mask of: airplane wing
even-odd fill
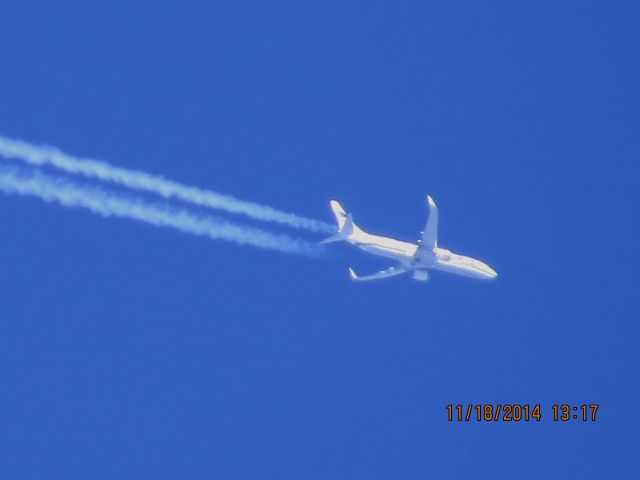
[[[428,194],[427,201],[429,209],[429,216],[424,230],[422,233],[421,244],[420,248],[424,248],[431,250],[437,248],[438,228],[438,208],[432,197]]]
[[[358,276],[351,267],[349,269],[349,273],[352,280],[357,281],[363,281],[376,280],[394,276],[402,274],[408,271],[405,268],[391,267],[387,269],[374,274],[365,276]]]

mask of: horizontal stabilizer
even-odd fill
[[[319,244],[326,244],[341,241],[345,240],[344,239],[344,237],[339,233],[338,233],[319,242]]]

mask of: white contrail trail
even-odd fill
[[[173,228],[182,232],[209,237],[218,240],[224,240],[243,245],[250,245],[264,249],[314,256],[320,252],[315,244],[280,234],[275,234],[256,228],[239,225],[216,219],[210,216],[197,215],[188,211],[108,192],[92,186],[82,186],[73,182],[34,171],[26,171],[8,166],[0,166],[0,191],[10,194],[36,197],[46,202],[54,202],[67,207],[80,207],[105,217],[118,217],[136,220],[157,226]]]
[[[226,211],[230,213],[241,214],[258,220],[278,223],[296,228],[319,232],[331,233],[336,229],[330,224],[283,211],[267,206],[238,199],[234,197],[195,187],[191,187],[162,177],[139,171],[135,171],[113,166],[105,162],[92,159],[80,159],[67,154],[54,147],[34,145],[23,141],[0,136],[0,156],[24,162],[34,166],[48,165],[68,173],[83,175],[87,177],[115,183],[128,188],[155,193],[167,199],[177,199],[197,205]]]

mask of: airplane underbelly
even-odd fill
[[[472,266],[459,264],[465,261],[467,262],[471,259],[467,259],[464,257],[455,255],[451,260],[438,260],[435,267],[439,270],[463,276],[475,278],[485,278],[487,275]]]

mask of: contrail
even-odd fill
[[[192,204],[244,215],[257,220],[279,223],[290,227],[318,232],[330,233],[335,231],[334,227],[327,223],[286,212],[267,206],[238,199],[234,197],[186,185],[144,172],[131,170],[113,166],[103,161],[77,158],[67,154],[54,147],[35,145],[22,141],[0,136],[0,156],[24,162],[33,166],[50,166],[71,174],[77,174],[113,183],[129,188],[153,193],[168,199],[178,199]]]
[[[81,185],[61,178],[43,174],[36,171],[26,171],[8,166],[0,166],[0,191],[10,194],[36,197],[46,202],[57,203],[66,207],[78,207],[106,217],[110,216],[131,219],[161,227],[169,227],[187,233],[265,249],[311,256],[317,256],[320,250],[315,244],[285,235],[272,233],[256,228],[239,225],[216,219],[210,216],[196,215],[186,210],[173,208],[163,204],[149,202],[105,191],[95,187]]]

